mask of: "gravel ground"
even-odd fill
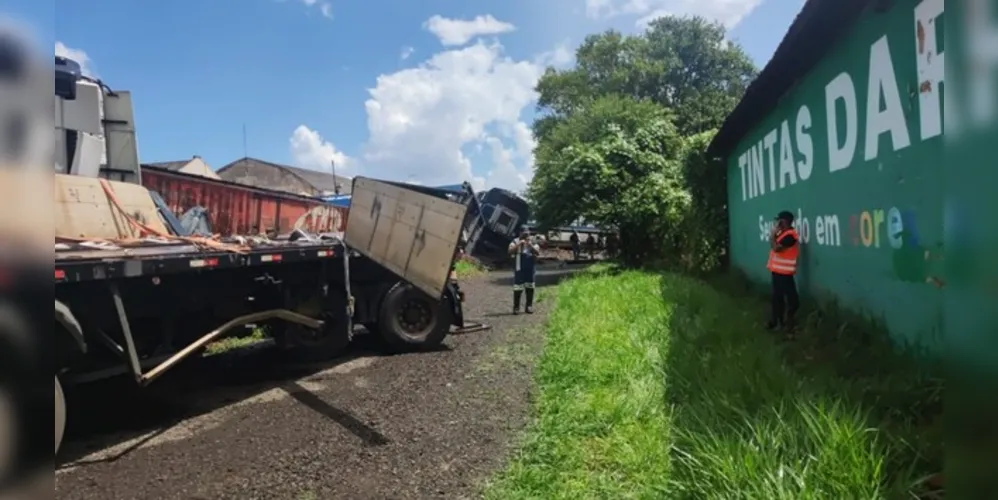
[[[489,331],[449,336],[443,349],[432,352],[379,357],[361,335],[351,356],[319,367],[291,367],[266,362],[274,355],[265,349],[222,361],[198,363],[140,393],[122,382],[94,385],[70,395],[71,427],[57,466],[55,498],[100,500],[158,498],[211,499],[376,499],[473,498],[489,475],[502,466],[528,416],[531,369],[543,343],[541,325],[552,304],[552,290],[540,289],[536,315],[511,316],[510,273],[496,272],[465,282],[467,318],[486,322],[495,328]],[[539,285],[553,285],[570,270],[547,269],[539,271]]]

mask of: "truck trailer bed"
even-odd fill
[[[56,246],[54,278],[57,283],[78,282],[170,274],[195,271],[199,269],[217,269],[320,260],[342,256],[345,248],[338,238],[317,240],[275,241],[243,243],[241,252],[219,249],[207,249],[185,242],[151,242],[134,246],[118,246],[98,247],[76,244]]]

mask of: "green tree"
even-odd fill
[[[758,73],[755,65],[740,46],[725,39],[725,28],[718,23],[711,23],[700,17],[684,18],[665,16],[651,22],[644,36],[647,42],[647,57],[659,63],[664,71],[655,75],[658,94],[655,100],[675,112],[677,127],[684,137],[718,128],[741,99],[747,87]]]
[[[709,272],[726,264],[728,236],[727,184],[725,167],[718,160],[707,155],[706,151],[717,130],[711,130],[686,138],[682,161],[682,176],[685,189],[694,194],[691,198],[690,209],[683,222],[680,262],[686,270]]]
[[[543,226],[561,225],[581,217],[604,226],[617,226],[621,231],[621,255],[631,261],[675,256],[688,269],[710,270],[722,264],[727,241],[726,183],[723,169],[706,156],[706,147],[756,74],[755,66],[739,46],[726,40],[723,26],[698,17],[665,17],[654,20],[643,34],[629,37],[613,30],[587,37],[576,51],[576,66],[566,70],[548,69],[537,84],[539,119],[534,122],[536,171],[528,192],[536,220]]]
[[[570,114],[553,126],[536,150],[536,173],[528,191],[536,219],[543,228],[565,224],[580,216],[603,227],[615,227],[620,230],[622,257],[631,263],[655,257],[671,244],[678,247],[680,240],[675,232],[690,204],[689,194],[684,190],[680,160],[684,147],[667,110],[654,103],[615,95],[595,98],[588,106]]]
[[[673,111],[675,123],[680,135],[688,136],[718,127],[737,103],[748,84],[756,75],[756,68],[741,47],[726,40],[723,26],[698,17],[678,17],[666,16],[653,21],[644,33],[636,36],[626,36],[613,30],[587,37],[576,51],[576,67],[565,70],[548,69],[538,83],[538,107],[543,117],[535,122],[534,132],[541,141],[557,122],[582,109],[601,96],[615,94],[641,99],[649,99]]]

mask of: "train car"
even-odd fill
[[[311,232],[340,232],[345,228],[348,208],[340,206],[335,206],[318,199],[279,191],[260,188],[178,172],[142,164],[142,183],[146,188],[159,193],[172,212],[179,216],[192,208],[200,206],[206,210],[214,233],[224,235],[245,235],[266,232],[288,233],[296,228]]]

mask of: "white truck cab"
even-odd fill
[[[79,64],[71,59],[55,56],[55,173],[137,183],[141,181],[131,96],[128,91],[113,91],[100,81],[83,75]]]

